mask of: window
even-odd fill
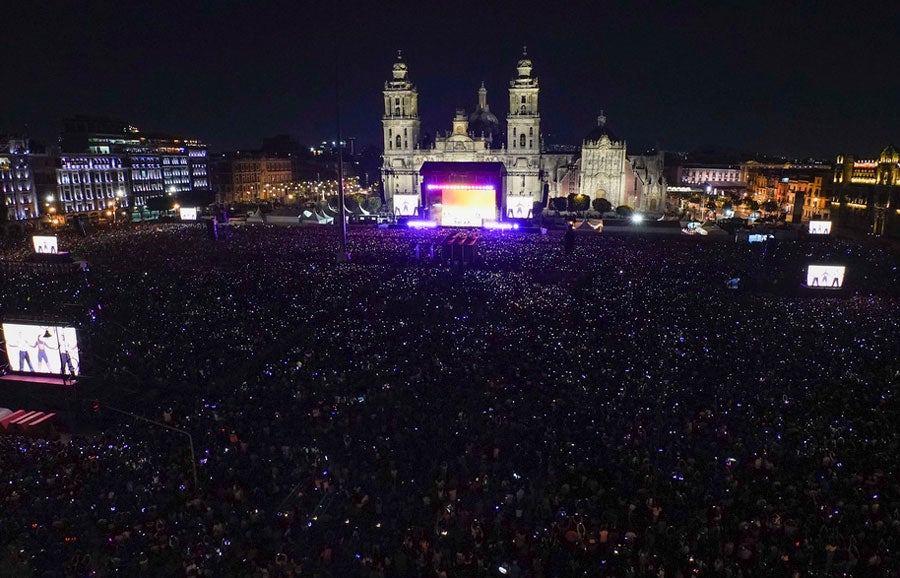
[[[402,144],[401,137],[402,136],[398,135],[396,137],[396,148],[400,149]]]
[[[528,134],[529,136],[533,136],[533,127],[529,127],[529,131]]]
[[[526,144],[526,136],[524,133],[520,135],[520,142],[519,140],[520,147],[522,147],[524,148]]]
[[[528,101],[526,101],[526,96],[523,95],[521,98],[521,103],[524,104]]]
[[[520,113],[523,114],[527,113],[526,112],[526,108],[524,104],[523,104],[520,109]]]

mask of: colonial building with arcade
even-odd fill
[[[628,157],[625,142],[610,130],[602,113],[579,146],[559,147],[551,151],[544,146],[541,130],[540,88],[532,62],[523,51],[508,89],[509,104],[504,131],[499,119],[490,109],[484,84],[477,90],[477,107],[471,112],[457,109],[449,132],[437,136],[430,142],[422,139],[417,88],[410,80],[408,66],[400,54],[384,89],[382,178],[386,203],[397,216],[423,215],[449,225],[475,225],[481,222],[530,216],[536,203],[545,206],[550,198],[572,194],[584,195],[590,199],[606,198],[612,206],[627,205],[644,211],[663,211],[666,190],[661,153]]]

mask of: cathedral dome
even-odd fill
[[[489,107],[487,107],[475,111],[469,115],[469,124],[471,128],[475,124],[482,124],[486,126],[495,126],[499,128],[499,120],[489,109]]]
[[[620,140],[609,128],[606,123],[606,116],[601,113],[597,120],[597,124],[586,136],[584,140],[586,141],[595,142],[599,141],[604,135],[612,142],[620,142]]]
[[[489,140],[491,148],[498,148],[501,143],[502,134],[499,120],[497,116],[492,113],[487,102],[487,92],[483,82],[478,92],[478,106],[475,111],[470,114],[468,118],[468,130],[470,134],[477,138],[483,136]]]
[[[489,110],[489,106],[475,111],[469,115],[468,125],[470,134],[477,138],[483,136],[491,141],[493,148],[499,147],[501,140],[500,120]]]

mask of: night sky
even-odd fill
[[[340,92],[344,135],[380,147],[381,90],[400,48],[419,91],[424,133],[446,131],[455,108],[473,109],[481,80],[485,81],[492,110],[503,119],[508,108],[506,87],[525,44],[541,83],[542,129],[549,144],[579,144],[603,108],[613,129],[635,152],[651,146],[680,151],[714,147],[777,155],[829,157],[841,152],[873,157],[889,142],[900,141],[900,75],[896,64],[900,48],[900,3],[756,2],[614,2],[544,3],[371,1],[344,3],[338,12],[330,2],[222,2],[24,2],[5,10],[0,43],[4,53],[0,98],[0,132],[28,133],[37,140],[54,143],[64,115],[91,114],[121,118],[145,130],[197,136],[215,151],[258,147],[263,137],[286,132],[305,144],[335,138],[336,94]]]

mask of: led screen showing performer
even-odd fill
[[[533,217],[533,210],[534,202],[531,196],[508,196],[506,199],[506,210],[505,214],[507,218],[525,219]]]
[[[180,210],[180,219],[183,221],[197,221],[197,208],[191,208],[181,207]]]
[[[24,373],[51,374],[73,377],[79,375],[80,367],[77,337],[75,328],[46,325],[3,323],[2,328],[6,352],[12,370]]]
[[[417,211],[419,204],[419,195],[405,195],[395,194],[393,200],[394,214],[397,216],[417,216]]]
[[[810,221],[808,230],[809,234],[826,235],[830,234],[832,225],[831,221]]]
[[[58,253],[58,242],[56,236],[44,236],[34,235],[32,238],[34,249],[36,253],[45,254],[54,254]]]
[[[842,287],[845,273],[845,266],[818,265],[808,265],[807,280],[806,284],[809,288],[838,289]]]

